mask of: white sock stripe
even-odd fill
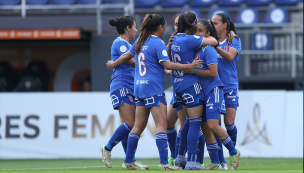
[[[172,133],[176,131],[175,127],[174,127],[170,129],[167,129],[167,133]]]
[[[130,133],[129,132],[129,137],[131,137],[135,138],[140,139],[140,136],[136,134]]]
[[[128,127],[128,126],[126,122],[124,123],[123,123],[126,128],[130,131],[132,130]]]
[[[227,130],[233,130],[235,126],[236,125],[227,125],[229,126],[225,126]]]
[[[200,130],[199,135],[200,136],[204,135],[203,134],[202,130]]]
[[[226,144],[231,141],[231,138],[229,136],[223,141],[221,142],[224,144]]]

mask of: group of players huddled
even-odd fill
[[[189,11],[178,15],[174,19],[174,28],[176,32],[170,36],[167,47],[161,39],[166,32],[167,22],[165,18],[158,14],[147,14],[142,23],[139,36],[132,46],[129,42],[130,39],[135,39],[137,31],[135,22],[131,16],[124,16],[109,20],[110,25],[116,26],[119,37],[114,40],[111,50],[111,60],[107,62],[107,68],[113,70],[110,89],[112,103],[114,109],[118,109],[122,123],[116,130],[107,144],[100,147],[103,161],[107,167],[112,168],[111,151],[120,141],[126,154],[125,162],[121,165],[124,169],[139,170],[146,170],[150,167],[135,160],[135,154],[140,136],[147,124],[150,112],[154,119],[156,126],[156,144],[158,148],[160,160],[159,170],[183,170],[238,169],[240,153],[235,147],[237,134],[237,129],[234,124],[238,102],[238,88],[237,65],[241,50],[241,41],[237,34],[233,23],[225,13],[219,13],[214,15],[211,20],[198,19],[195,13]],[[163,87],[166,74],[172,74],[173,95],[167,112],[167,103]],[[205,166],[203,161],[205,142],[212,163]],[[230,156],[230,162],[227,166],[223,153],[223,145],[228,149]],[[179,117],[181,128],[177,134],[175,127],[175,123]],[[224,114],[225,130],[221,127],[221,114]],[[171,156],[168,160],[168,142],[171,152]],[[187,158],[184,156],[188,153]]]

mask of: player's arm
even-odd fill
[[[195,72],[195,74],[203,77],[215,78],[217,75],[218,69],[218,65],[219,64],[216,63],[208,65],[208,70],[199,70],[197,68]],[[191,69],[187,70],[184,70],[185,73],[190,73],[190,74],[194,73],[194,71],[195,69]]]
[[[214,46],[218,45],[218,41],[213,37],[211,36],[207,36],[209,37],[204,37],[203,42],[202,40],[201,46],[204,46],[209,45]]]
[[[171,62],[172,60],[171,47],[172,43],[174,39],[174,34],[172,34],[169,39],[168,43],[167,48],[168,55],[170,59]]]
[[[129,52],[131,51],[129,51],[125,53],[120,56],[116,61],[110,60],[106,63],[108,64],[106,64],[109,69],[112,70],[119,65],[123,64],[123,63],[128,61],[131,60],[132,62],[131,57],[132,59],[134,55]],[[130,66],[129,62],[128,63]],[[135,64],[135,61],[134,62]]]
[[[168,70],[183,70],[192,69],[199,68],[201,66],[202,62],[202,60],[195,60],[190,64],[191,63],[187,64],[180,64],[174,63],[170,61],[161,61],[162,65]]]
[[[135,68],[135,60],[132,58],[128,60],[127,63],[133,68]]]
[[[236,49],[232,48],[230,48],[228,52],[222,49],[218,46],[217,45],[216,50],[223,58],[229,62],[232,62],[237,54],[238,54],[238,51]]]

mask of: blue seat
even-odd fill
[[[216,0],[192,0],[194,1],[190,2],[190,7],[210,7],[211,5],[216,3],[218,1]]]
[[[165,1],[161,3],[161,6],[166,8],[171,7],[181,7],[187,3],[188,3],[188,0],[165,0]]]
[[[137,0],[135,3],[135,8],[152,8],[154,7],[162,1],[160,0]]]
[[[96,4],[96,0],[81,0],[80,3],[81,4]],[[104,0],[100,1],[102,2]]]
[[[215,14],[220,13],[226,13],[230,18],[230,14],[228,10],[229,9],[223,8],[215,8],[217,9],[213,9],[209,11],[208,15],[208,19],[211,19]]]
[[[251,34],[251,50],[272,50],[273,48],[273,43],[272,36],[266,31],[258,31]]]
[[[300,2],[304,0],[276,0],[277,1],[275,3],[279,6],[283,5],[281,6],[290,5],[296,5]]]
[[[269,4],[270,3],[274,1],[272,0],[248,0],[247,3],[248,6],[268,6]]]
[[[277,7],[273,8],[270,8],[267,10],[264,22],[267,23],[276,23],[274,24],[287,23],[288,21],[288,15],[287,11],[285,7]]]
[[[246,0],[223,0],[219,2],[218,5],[221,6],[225,6],[223,7],[228,6],[226,7],[231,6],[238,6]]]
[[[120,4],[129,3],[129,0],[102,0],[102,3],[107,4]]]
[[[48,4],[49,0],[26,0],[26,4],[29,5],[41,5]]]
[[[189,11],[194,12],[197,16],[197,18],[202,19],[202,15],[200,9],[199,8],[195,8],[185,9],[185,8],[181,10],[181,14],[182,13]]]
[[[238,11],[237,16],[235,22],[238,23],[247,24],[258,23],[259,21],[259,14],[256,8],[252,7],[253,8],[242,8]]]
[[[17,5],[21,3],[21,0],[0,0],[0,5]]]
[[[57,4],[64,5],[76,4],[77,0],[53,0],[53,4]]]

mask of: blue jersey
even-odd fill
[[[121,88],[126,88],[133,96],[134,84],[134,68],[133,68],[126,62],[125,62],[114,69],[112,73],[112,78],[110,84],[110,92],[111,94],[115,91]],[[111,48],[111,57],[113,61],[116,61],[119,57],[130,49],[132,45],[123,39],[119,37],[114,40],[114,41]]]
[[[209,70],[208,65],[214,64],[218,64],[217,52],[213,46],[204,46],[199,49],[198,50],[196,54],[196,59],[199,59],[203,61],[202,66],[199,68],[197,69],[202,70]],[[217,75],[216,78],[202,77],[200,75],[201,84],[203,91],[203,93],[209,93],[214,88],[219,86],[223,86],[223,85],[219,77],[219,75]]]
[[[178,33],[174,38],[171,48],[172,59],[174,63],[185,64],[190,63],[194,60],[195,56],[195,49],[199,48],[201,45],[203,41],[203,37],[201,37],[193,35],[187,35],[183,33]],[[174,90],[177,92],[180,92],[186,89],[196,83],[196,82],[200,81],[199,76],[198,76],[194,74],[186,74],[182,72],[184,71],[175,71],[175,69],[172,73],[172,78]]]
[[[242,47],[240,38],[235,38],[232,43],[233,44],[228,44],[227,40],[225,40],[222,42],[220,42],[220,48],[226,51],[229,51],[229,49],[236,49],[238,53],[235,57],[232,62],[229,62],[223,58],[219,53],[218,56],[218,68],[219,76],[221,80],[224,85],[224,93],[226,93],[230,91],[239,87],[237,73],[237,66],[241,51]]]
[[[134,90],[134,96],[142,99],[164,93],[163,85],[165,80],[164,71],[164,66],[160,63],[163,61],[170,61],[167,53],[167,49],[165,43],[160,39],[154,35],[151,35],[143,45],[140,51],[135,55],[135,49],[138,38],[130,49],[130,53],[134,55],[135,63]]]

